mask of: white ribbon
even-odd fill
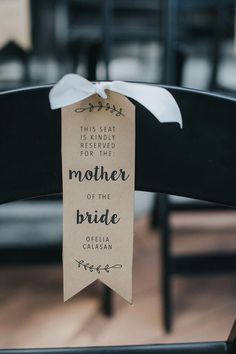
[[[154,115],[161,123],[170,122],[178,122],[182,128],[182,116],[178,105],[174,98],[169,91],[163,88],[152,85],[126,82],[120,81],[93,83],[77,74],[67,74],[50,90],[49,97],[51,108],[55,109],[63,107],[80,101],[95,94],[99,94],[103,99],[107,99],[106,90],[113,91],[133,99],[140,103]]]

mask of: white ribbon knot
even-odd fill
[[[101,84],[99,83],[95,83],[96,87],[96,93],[104,99],[107,99],[107,96],[104,88],[103,86],[101,82]]]
[[[49,97],[51,108],[55,109],[63,107],[80,101],[95,94],[97,94],[104,99],[108,99],[105,90],[113,91],[133,99],[140,103],[154,115],[161,123],[170,122],[178,122],[182,128],[182,116],[178,105],[174,98],[169,91],[163,88],[148,84],[131,83],[127,82],[119,81],[93,83],[77,74],[67,74],[50,90]]]

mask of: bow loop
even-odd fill
[[[103,82],[94,84],[81,76],[76,74],[67,74],[52,88],[49,94],[50,105],[52,109],[56,109],[81,101],[86,98],[91,96],[96,93],[104,99],[107,99],[105,89],[124,95],[135,100],[143,105],[147,109],[161,122],[178,122],[182,128],[182,116],[178,105],[174,98],[169,91],[163,88],[148,84],[129,83],[121,81]]]

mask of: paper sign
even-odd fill
[[[29,0],[1,0],[0,3],[0,48],[7,44],[9,41],[13,41],[23,48],[26,49],[30,48],[31,44],[30,31],[30,11]]]
[[[104,100],[100,96],[94,95],[78,103],[62,108],[62,155],[63,177],[63,262],[64,284],[64,301],[68,299],[96,280],[100,280],[114,290],[129,302],[132,302],[132,272],[133,250],[133,208],[134,186],[135,138],[135,107],[126,97],[110,91],[106,91],[108,98]]]

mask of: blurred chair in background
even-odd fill
[[[184,67],[189,49],[194,51],[194,46],[198,48],[199,52],[208,53],[210,65],[210,72],[208,84],[208,89],[233,94],[230,90],[221,86],[217,80],[221,63],[223,46],[228,39],[233,37],[234,13],[234,1],[229,0],[224,2],[206,1],[167,0],[166,5],[166,53],[165,82],[174,85],[181,85]],[[172,327],[172,276],[195,275],[228,273],[236,271],[235,254],[221,253],[215,254],[209,253],[205,254],[174,256],[171,251],[171,239],[172,233],[170,221],[171,212],[182,211],[227,210],[227,208],[215,204],[177,198],[163,194],[155,196],[152,214],[152,227],[159,227],[162,240],[162,281],[164,320],[164,327],[168,333]]]
[[[0,89],[8,89],[29,84],[29,61],[31,49],[31,37],[30,14],[29,1],[25,0],[19,1],[15,0],[9,1],[4,0],[0,2],[0,80],[1,84]]]

